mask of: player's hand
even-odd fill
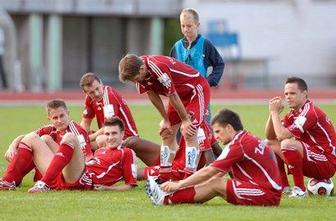
[[[281,112],[284,108],[284,106],[282,98],[279,96],[272,98],[269,102],[269,112],[274,112],[281,113]]]
[[[160,185],[160,188],[164,191],[169,193],[172,192],[177,191],[180,187],[180,186],[179,182],[176,182],[168,181]]]
[[[197,127],[192,124],[190,120],[186,120],[181,123],[181,127],[180,128],[181,132],[184,137],[191,137],[197,134]]]
[[[5,153],[5,154],[4,156],[6,160],[10,162],[13,158],[16,152],[16,148],[14,148],[11,146],[9,146],[9,147]]]
[[[159,125],[160,125],[159,133],[160,135],[164,132],[167,133],[172,134],[172,130],[170,122],[167,120],[163,119],[160,123]]]

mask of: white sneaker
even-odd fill
[[[149,197],[152,201],[154,205],[163,205],[165,196],[166,196],[169,194],[163,191],[162,191],[159,185],[155,180],[154,177],[150,176],[149,176],[147,180],[146,187],[146,192]]]
[[[292,192],[292,188],[289,186],[287,186],[283,188],[282,193],[284,195],[290,195]]]
[[[303,192],[302,189],[296,186],[294,186],[292,192],[289,196],[291,198],[303,198],[307,196],[307,194],[304,190]]]
[[[28,190],[29,193],[39,193],[46,192],[50,191],[50,189],[47,184],[42,181],[37,181],[33,187]]]

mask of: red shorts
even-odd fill
[[[303,172],[305,176],[318,179],[328,179],[332,177],[335,173],[335,168],[334,164],[330,161],[329,161],[327,157],[318,147],[314,146],[310,146],[307,144],[303,142],[301,142],[301,143],[303,147]]]
[[[246,182],[234,180],[231,179],[227,181],[226,189],[227,199],[228,202],[237,205],[242,205],[265,206],[279,206],[280,201],[281,197],[281,191],[272,190],[261,187],[257,185]]]
[[[197,85],[195,88],[195,93],[191,100],[186,101],[182,101],[183,104],[188,114],[190,114],[192,118],[192,122],[195,126],[199,126],[199,124],[203,122],[210,100],[210,91],[209,87],[202,87],[201,85]],[[170,103],[168,106],[167,114],[170,122],[172,126],[177,124],[181,122],[181,120],[178,114],[174,108]]]
[[[52,189],[63,190],[92,190],[93,188],[93,184],[92,179],[87,170],[85,170],[80,178],[74,183],[68,183],[66,182],[62,173],[61,172],[57,178],[56,183],[56,184],[51,187]]]

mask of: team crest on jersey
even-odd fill
[[[158,79],[161,84],[163,85],[167,88],[171,86],[171,80],[167,74],[165,73],[163,73]]]

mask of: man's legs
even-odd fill
[[[40,138],[37,134],[33,132],[26,135],[21,141],[18,146],[17,152],[14,157],[11,161],[9,165],[3,178],[4,181],[11,182],[20,183],[25,175],[34,167],[33,157],[35,158],[36,155],[41,154],[43,159],[43,163],[48,158],[50,150],[44,141],[40,139]]]
[[[43,169],[42,174],[44,174],[41,180],[42,181],[49,186],[54,185],[57,177],[62,171],[64,178],[66,182],[73,183],[77,181],[83,173],[85,165],[85,159],[83,154],[80,149],[78,140],[76,136],[70,133],[66,133],[63,137],[60,146],[47,168],[41,168]]]
[[[279,141],[275,140],[268,140],[267,142],[274,152],[275,152],[278,166],[280,174],[282,185],[283,191],[287,193],[288,192],[289,194],[290,189],[287,174],[285,168],[285,163],[284,165],[285,159],[283,153],[281,152],[280,143]]]
[[[131,136],[133,137],[128,137],[123,143],[125,146],[133,150],[136,154],[147,166],[151,166],[158,165],[160,162],[160,145],[144,139],[142,139],[136,136]]]
[[[291,173],[292,173],[295,187],[297,187],[304,191],[306,190],[304,183],[303,166],[303,147],[301,143],[301,142],[294,140],[290,139],[286,139],[281,142],[281,152],[283,153],[284,159]]]
[[[156,205],[162,205],[188,203],[202,203],[208,201],[216,196],[220,196],[226,199],[226,185],[227,181],[226,178],[222,177],[215,176],[209,180],[195,186],[191,186],[174,192],[170,194],[163,192],[160,188],[156,183],[152,183],[152,185],[145,187],[151,189],[146,191],[151,195],[151,198]]]

